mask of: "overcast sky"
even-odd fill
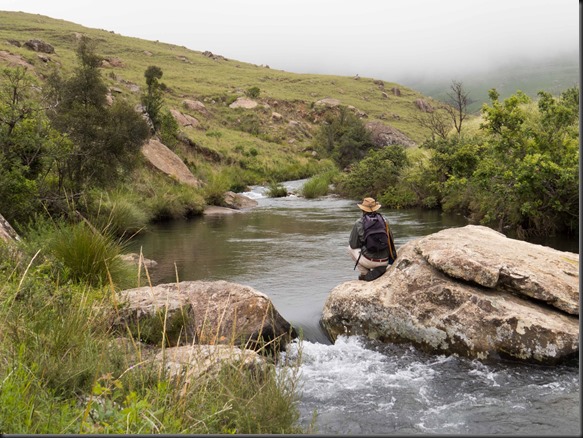
[[[490,67],[521,57],[537,57],[568,52],[578,54],[579,26],[579,2],[575,0],[203,0],[0,0],[0,9],[36,13],[130,36],[180,45],[199,51],[208,50],[228,58],[292,72],[367,76],[393,81],[399,80],[406,76],[433,75],[449,76]]]

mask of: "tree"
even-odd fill
[[[433,111],[419,114],[414,117],[415,121],[422,127],[428,129],[431,133],[431,141],[435,142],[437,139],[446,140],[451,129],[451,120],[445,107],[440,107]]]
[[[107,88],[98,69],[101,64],[100,58],[95,52],[95,43],[85,37],[79,43],[77,54],[79,64],[73,75],[68,78],[61,78],[57,72],[48,79],[51,86],[50,96],[53,104],[48,113],[54,127],[69,137],[73,146],[62,168],[63,173],[74,193],[79,193],[90,184],[102,186],[113,184],[124,171],[130,169],[136,161],[135,156],[143,142],[149,134],[146,122],[124,101],[116,101],[110,108],[107,104]]]
[[[444,107],[448,113],[459,136],[461,133],[463,121],[468,117],[467,107],[473,102],[469,98],[469,93],[463,87],[462,82],[453,80],[451,84],[450,89],[451,91],[447,93],[448,98],[449,98],[447,102],[449,106]]]
[[[49,197],[55,181],[59,182],[59,177],[55,178],[53,171],[62,160],[67,147],[67,139],[52,128],[44,113],[41,100],[42,96],[39,84],[23,67],[4,69],[0,74],[0,210],[8,220],[16,225],[29,219],[34,212],[41,207],[40,202]]]
[[[360,161],[354,165],[350,172],[344,175],[338,186],[338,190],[344,195],[353,198],[360,198],[366,196],[370,196],[377,198],[389,187],[396,185],[401,170],[409,163],[403,146],[399,145],[392,145],[379,149],[375,149],[369,150],[365,157]]]
[[[316,139],[328,155],[329,154],[340,167],[343,168],[362,159],[366,154],[368,150],[374,148],[371,138],[371,134],[366,128],[361,120],[353,114],[349,112],[346,107],[340,107],[339,114],[328,117],[327,122],[322,126]]]
[[[155,132],[160,129],[162,121],[161,118],[161,111],[163,104],[163,99],[161,85],[159,81],[163,76],[163,72],[161,68],[156,66],[149,66],[144,73],[146,79],[147,91],[142,97],[142,104],[152,123]]]

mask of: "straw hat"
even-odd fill
[[[373,212],[378,210],[381,206],[374,198],[366,197],[368,198],[364,198],[362,204],[357,204],[360,209],[366,212]]]

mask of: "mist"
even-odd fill
[[[389,81],[444,79],[486,71],[523,60],[549,59],[559,55],[578,57],[579,45],[579,5],[573,0],[364,0],[357,2],[346,0],[214,0],[210,2],[184,2],[173,0],[152,4],[137,1],[93,0],[39,2],[35,0],[0,0],[0,9],[36,13],[73,22],[89,27],[109,30],[123,35],[180,45],[196,51],[208,50],[231,59],[293,72],[372,77]]]

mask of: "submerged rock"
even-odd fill
[[[511,239],[486,227],[471,226],[449,229],[409,242],[398,250],[399,257],[383,276],[372,282],[349,281],[333,289],[324,306],[321,323],[333,341],[340,334],[363,335],[386,342],[409,342],[423,349],[439,353],[453,353],[482,359],[501,357],[541,363],[553,363],[576,355],[579,350],[579,255]]]

